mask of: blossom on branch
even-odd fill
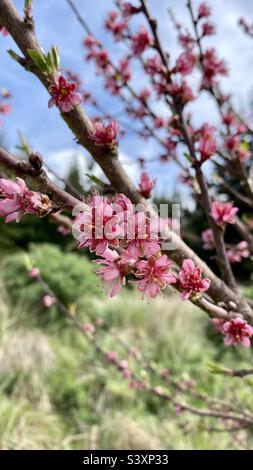
[[[217,225],[218,225],[222,227],[227,223],[233,224],[235,220],[235,216],[239,209],[239,208],[233,206],[233,202],[226,202],[214,201],[212,204],[211,210],[211,214]]]
[[[97,146],[105,147],[109,147],[114,146],[117,144],[117,139],[119,128],[119,126],[117,122],[113,120],[107,125],[106,125],[99,119],[95,119],[93,122],[93,128],[89,135],[90,139],[94,141]]]
[[[82,100],[82,98],[80,94],[76,92],[77,88],[77,84],[74,82],[70,82],[66,80],[63,76],[61,76],[54,79],[54,83],[49,87],[49,91],[52,97],[49,101],[48,106],[51,107],[55,105],[62,111],[60,112],[66,113],[70,112],[76,106],[80,104]]]
[[[24,181],[20,178],[16,178],[15,182],[11,180],[0,178],[0,217],[5,217],[5,222],[8,223],[14,220],[18,223],[25,213],[32,214],[42,215],[50,212],[52,206],[48,196],[29,190]]]
[[[135,277],[139,278],[138,284],[138,288],[143,294],[148,293],[153,300],[167,285],[176,283],[177,279],[175,275],[170,271],[172,263],[165,255],[159,257],[151,256],[146,260],[139,261],[136,265],[137,270],[135,273]]]
[[[228,71],[227,67],[225,63],[222,59],[218,59],[216,55],[216,52],[214,48],[213,48],[206,50],[206,51],[203,55],[203,66],[204,72],[202,86],[203,88],[207,87],[207,88],[216,84],[216,79],[217,75],[227,76],[228,75]]]
[[[55,304],[55,300],[52,296],[47,294],[47,295],[44,296],[42,300],[43,304],[46,308],[50,308],[51,306]]]
[[[203,248],[206,250],[210,250],[214,248],[213,237],[213,233],[211,229],[209,228],[201,232],[201,238],[204,244],[203,243]]]
[[[127,18],[127,19],[132,16],[140,12],[142,10],[139,8],[135,7],[129,2],[123,2],[122,6],[121,4],[121,9],[123,17]]]
[[[110,11],[107,18],[105,22],[105,26],[108,31],[112,33],[116,40],[121,40],[122,36],[128,25],[125,19],[122,21],[118,19],[119,15],[116,11]]]
[[[210,280],[207,278],[202,278],[202,272],[201,268],[195,266],[194,262],[190,259],[186,259],[183,263],[181,270],[178,277],[180,285],[180,288],[182,292],[181,296],[183,300],[189,299],[192,296],[197,294],[197,295],[208,290],[210,286]]]
[[[240,344],[246,348],[250,348],[250,339],[253,334],[253,328],[245,321],[239,318],[236,318],[224,323],[222,328],[224,335],[225,333],[224,343],[227,347],[233,344],[236,345]]]
[[[198,8],[198,18],[205,18],[210,16],[211,14],[211,9],[205,2],[201,2]]]
[[[241,241],[241,242],[232,248],[231,248],[227,251],[227,255],[230,262],[232,263],[236,263],[242,261],[242,258],[248,258],[250,255],[249,246],[247,242],[245,241]]]
[[[103,254],[103,259],[99,259],[94,262],[103,266],[97,272],[98,276],[102,279],[106,286],[106,289],[110,289],[110,297],[114,297],[126,283],[126,276],[131,272],[133,263],[136,261],[130,257],[126,251],[121,257],[117,252],[113,250],[107,249]]]
[[[182,75],[186,75],[191,74],[196,63],[197,59],[196,55],[192,53],[193,52],[189,48],[185,51],[178,57],[174,71],[177,73],[181,73]]]
[[[150,196],[153,188],[155,187],[157,179],[156,178],[152,180],[150,178],[148,174],[149,173],[144,172],[142,173],[141,173],[139,186],[140,190],[140,194],[145,198],[148,199]]]
[[[216,140],[215,137],[216,129],[214,126],[210,126],[206,123],[204,124],[203,124],[199,131],[199,145],[198,149],[200,153],[201,157],[201,163],[205,162],[208,159],[216,152],[217,148]]]
[[[9,33],[7,29],[3,26],[0,25],[0,32],[3,36],[7,36]]]
[[[138,33],[134,34],[131,38],[132,42],[132,50],[134,55],[136,56],[140,56],[152,43],[152,39],[147,29],[143,26],[142,25],[139,29]]]
[[[103,255],[109,244],[113,246],[118,246],[119,242],[117,237],[121,232],[119,224],[119,217],[115,213],[112,206],[105,197],[94,194],[91,199],[88,200],[86,204],[83,204],[80,212],[76,217],[73,224],[74,233],[77,239],[78,248],[89,248],[91,252],[95,251],[99,255]]]

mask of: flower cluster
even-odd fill
[[[147,293],[153,300],[166,286],[177,283],[184,299],[199,295],[209,288],[210,283],[209,279],[203,279],[201,270],[195,266],[192,260],[185,260],[178,276],[176,265],[166,256],[161,254],[161,245],[166,236],[165,231],[166,221],[156,216],[152,216],[145,212],[135,212],[134,207],[129,199],[121,193],[109,201],[106,197],[94,194],[87,201],[80,204],[79,211],[73,223],[73,234],[76,239],[79,248],[88,248],[100,257],[94,261],[100,267],[97,272],[111,296],[115,296],[128,280],[137,283],[139,291],[144,295]]]
[[[19,223],[24,214],[36,214],[39,216],[43,215],[51,211],[52,207],[48,196],[37,192],[31,191],[28,189],[24,181],[20,178],[16,178],[15,182],[11,180],[0,178],[0,216],[5,218],[5,222],[8,223],[14,220]]]
[[[81,95],[77,91],[77,83],[68,81],[67,81],[62,75],[58,77],[54,77],[54,83],[49,87],[49,91],[52,96],[48,104],[49,107],[56,106],[62,111],[60,112],[66,113],[70,112],[76,106],[80,104],[82,100]]]
[[[249,325],[246,321],[239,318],[234,318],[229,321],[215,318],[212,322],[216,331],[221,332],[224,336],[224,343],[226,346],[235,345],[241,344],[243,347],[248,348],[250,347],[250,339],[253,335],[253,327]]]

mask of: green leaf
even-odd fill
[[[221,375],[228,375],[228,372],[229,370],[223,366],[216,363],[208,363],[208,367],[211,373]]]
[[[53,48],[52,46],[52,57],[55,70],[58,71],[60,68],[60,63],[59,52],[58,47],[54,46]]]
[[[27,52],[33,61],[36,66],[43,72],[47,72],[47,65],[46,58],[43,54],[41,51],[41,53],[35,50],[31,49],[30,48]]]
[[[90,175],[87,173],[84,174],[94,183],[99,186],[104,187],[105,183],[101,180],[95,176],[94,175]]]
[[[8,53],[11,57],[13,59],[18,62],[20,62],[20,56],[12,50],[11,49],[6,51],[8,52]]]

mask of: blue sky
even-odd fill
[[[13,150],[18,141],[18,130],[27,137],[33,148],[41,152],[48,163],[63,172],[77,149],[79,162],[87,161],[86,152],[74,143],[72,135],[60,118],[57,109],[47,109],[48,95],[35,77],[21,69],[6,53],[7,48],[17,49],[11,38],[4,38],[0,36],[0,87],[8,87],[13,94],[13,112],[5,119],[4,133],[7,144]],[[42,47],[46,50],[53,45],[59,45],[62,67],[72,69],[80,74],[86,88],[92,91],[104,109],[108,109],[116,114],[120,108],[116,100],[105,94],[101,85],[101,79],[95,76],[93,67],[83,62],[84,50],[81,44],[84,33],[81,27],[74,17],[65,0],[34,0],[34,12],[37,34]],[[236,103],[240,110],[249,110],[248,103],[253,94],[253,76],[251,72],[253,63],[253,42],[246,38],[237,25],[238,16],[242,15],[253,20],[253,7],[252,0],[232,0],[221,2],[221,0],[210,0],[218,32],[217,37],[211,39],[209,44],[213,44],[218,48],[219,54],[229,63],[230,77],[224,80],[223,86],[226,91],[236,92]],[[150,6],[159,20],[162,38],[173,59],[179,51],[174,32],[166,10],[170,5],[177,17],[188,24],[188,16],[184,0],[150,0]],[[76,4],[98,37],[106,43],[113,58],[123,55],[121,48],[116,47],[103,29],[103,20],[105,13],[113,7],[113,0],[76,0]],[[130,160],[139,156],[156,157],[156,148],[152,143],[148,144],[130,135],[120,142],[124,160]],[[205,95],[192,106],[196,123],[201,123],[207,120],[212,123],[217,122],[217,114],[213,104]],[[176,189],[175,181],[176,169],[173,163],[168,166],[153,165],[150,169],[151,173],[160,178],[159,191],[168,190],[168,174],[170,190]],[[142,85],[142,77],[136,68],[135,86],[140,89]],[[136,180],[138,171],[135,165],[127,165],[127,169]],[[23,0],[14,0],[14,3],[21,13],[23,6]],[[195,7],[200,2],[194,1]]]

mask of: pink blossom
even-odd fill
[[[53,298],[52,296],[47,294],[47,295],[44,296],[42,300],[43,302],[43,304],[46,308],[50,308],[55,302],[54,296]]]
[[[215,31],[215,26],[212,24],[208,22],[206,22],[202,24],[202,36],[210,36],[215,34],[216,30]]]
[[[106,355],[107,361],[110,363],[115,363],[117,360],[117,352],[113,351],[109,351]]]
[[[188,102],[189,102],[195,99],[195,97],[192,90],[185,81],[183,81],[180,83],[173,82],[173,83],[168,85],[168,90],[173,97],[174,97],[175,101],[179,102],[179,104],[184,105]]]
[[[129,2],[125,2],[121,5],[121,9],[123,17],[128,18],[135,14],[139,13],[140,12],[140,8],[135,7]]]
[[[146,103],[151,94],[151,93],[150,89],[146,88],[143,88],[139,94],[139,99],[144,103]]]
[[[161,250],[160,243],[160,238],[166,224],[165,220],[162,219],[158,216],[153,216],[148,218],[146,212],[138,212],[128,219],[128,223],[125,229],[127,233],[128,246],[127,250],[130,256],[136,259],[139,257],[146,255],[149,256],[157,254]]]
[[[106,77],[105,84],[105,88],[110,91],[113,95],[119,95],[122,85],[119,75],[115,74]]]
[[[84,40],[83,43],[87,48],[92,48],[98,45],[98,43],[96,39],[92,36],[91,35],[87,35]]]
[[[126,216],[126,214],[130,214],[131,217],[134,210],[134,208],[132,202],[122,193],[118,193],[113,200],[113,208],[116,214],[118,215],[123,212]]]
[[[211,320],[212,325],[213,323],[214,329],[216,332],[220,332],[223,333],[223,327],[226,322],[226,320],[221,318],[215,318]]]
[[[59,225],[57,229],[58,233],[59,233],[64,236],[66,236],[70,234],[71,232],[71,228],[63,223]]]
[[[105,324],[105,322],[103,318],[97,318],[96,321],[96,325],[100,327],[103,327]]]
[[[142,173],[141,173],[139,186],[140,190],[140,194],[145,198],[148,199],[150,196],[153,188],[155,187],[157,179],[155,179],[151,180],[148,174],[149,173],[144,172]]]
[[[11,104],[7,104],[3,103],[0,102],[0,113],[6,116],[10,113],[12,109],[12,105]]]
[[[222,227],[227,223],[233,224],[235,216],[239,209],[237,207],[233,207],[233,202],[225,202],[215,201],[212,203],[211,214],[217,225],[221,226]]]
[[[34,267],[30,270],[29,275],[30,277],[34,279],[37,279],[40,275],[40,269],[36,267]]]
[[[0,25],[0,34],[1,32],[3,36],[7,36],[9,33],[7,29],[3,26]]]
[[[199,131],[199,151],[201,155],[201,162],[203,162],[210,158],[216,151],[217,150],[217,146],[216,142],[215,137],[216,128],[214,126],[210,126],[206,123],[204,124],[203,124]]]
[[[120,60],[119,63],[118,69],[121,76],[123,82],[126,83],[131,79],[132,75],[132,73],[130,69],[130,62],[129,58],[124,58]]]
[[[115,146],[117,142],[117,138],[119,129],[119,126],[117,122],[113,120],[108,125],[102,124],[104,123],[100,120],[97,119],[93,121],[93,129],[90,133],[89,135],[90,139],[94,141],[97,146],[101,146],[105,147],[110,146]]]
[[[83,83],[79,75],[75,72],[71,70],[67,69],[66,71],[65,69],[66,78],[67,76],[68,81],[73,82],[75,82],[77,87],[76,90],[79,92],[81,92],[83,87]]]
[[[249,159],[251,155],[251,154],[250,150],[248,150],[244,148],[240,147],[238,151],[238,155],[239,159],[243,162]]]
[[[47,196],[36,192],[30,191],[23,180],[17,177],[15,182],[11,180],[0,178],[0,217],[5,217],[5,222],[7,223],[15,220],[19,222],[25,213],[33,214],[37,214],[39,215],[51,211],[51,202]]]
[[[103,253],[103,258],[95,261],[98,265],[99,264],[103,266],[96,272],[106,285],[106,289],[110,291],[110,297],[113,297],[118,294],[122,286],[126,285],[126,277],[132,270],[132,264],[136,261],[130,255],[129,257],[127,252],[121,256],[115,251],[108,249]]]
[[[192,51],[188,49],[182,53],[179,57],[176,62],[175,72],[181,73],[182,75],[186,75],[191,74],[196,63],[197,58],[196,57],[192,52]]]
[[[192,47],[195,43],[196,42],[194,38],[188,33],[180,33],[178,38],[180,43],[184,49]]]
[[[142,25],[139,29],[138,33],[132,35],[132,50],[134,55],[136,56],[140,56],[152,43],[152,39],[147,29],[143,26]]]
[[[113,34],[116,40],[120,40],[122,38],[122,34],[123,34],[127,27],[127,23],[124,19],[123,21],[119,20],[118,19],[119,14],[115,11],[110,11],[107,18],[105,22],[105,26],[107,30]]]
[[[230,126],[234,124],[235,122],[235,118],[233,114],[231,113],[227,113],[225,114],[224,114],[222,119],[224,124],[228,126]]]
[[[213,249],[213,233],[211,229],[207,229],[203,231],[202,230],[201,236],[202,240],[204,243],[203,247],[205,250],[209,250]]]
[[[161,74],[164,70],[164,67],[158,54],[157,54],[152,57],[148,58],[145,62],[144,67],[146,72],[151,75],[157,74]]]
[[[63,76],[59,76],[61,77],[55,79],[54,83],[49,87],[49,91],[52,96],[53,97],[49,100],[48,107],[56,106],[64,113],[70,112],[76,106],[80,104],[82,100],[81,95],[76,92],[77,86],[76,82],[70,82],[66,80]]]
[[[227,252],[227,254],[228,258],[231,263],[234,263],[242,261],[242,258],[248,258],[250,255],[249,247],[247,242],[246,241],[242,241],[232,248],[230,248]]]
[[[226,149],[230,152],[235,152],[239,150],[240,144],[240,136],[236,135],[231,135],[226,138],[225,143]]]
[[[128,361],[126,360],[121,360],[119,363],[119,369],[122,370],[127,370],[129,366],[128,363]]]
[[[245,321],[239,318],[236,318],[224,323],[223,327],[223,331],[225,335],[224,342],[226,346],[241,344],[246,348],[250,348],[250,339],[253,334],[253,328]]]
[[[198,17],[200,18],[209,17],[211,14],[211,10],[209,6],[204,2],[200,3],[200,4],[198,8]]]
[[[183,263],[182,268],[179,274],[179,278],[180,286],[182,292],[181,296],[184,301],[193,295],[209,290],[210,285],[210,280],[207,278],[202,278],[202,269],[195,266],[194,262],[190,259],[185,259]]]
[[[165,122],[164,118],[158,117],[157,116],[154,120],[154,125],[156,129],[161,128],[165,126]]]
[[[138,288],[143,294],[148,293],[153,300],[166,286],[172,284],[176,282],[176,276],[170,271],[172,262],[164,255],[157,258],[154,256],[150,256],[147,260],[143,260],[139,261],[136,265],[137,270],[134,275],[141,280],[138,281]]]
[[[102,255],[108,247],[109,245],[118,246],[119,244],[117,237],[121,232],[119,225],[119,217],[115,214],[112,206],[105,197],[94,194],[90,200],[85,204],[83,205],[82,209],[73,222],[73,228],[77,241],[78,248],[84,248],[89,247],[91,252],[95,251],[97,255]]]
[[[105,71],[107,71],[110,67],[109,55],[107,51],[108,50],[102,49],[99,50],[90,54],[90,57],[94,59],[96,63],[98,70]]]
[[[225,76],[228,74],[228,70],[226,65],[224,61],[217,58],[215,49],[213,48],[206,50],[206,51],[203,55],[203,65],[204,71],[203,82],[202,87],[215,84],[215,78],[217,75],[221,75]]]
[[[95,332],[95,329],[94,325],[90,323],[87,323],[83,325],[83,329],[85,333],[92,334],[96,333]]]
[[[166,138],[164,142],[164,145],[170,154],[173,153],[175,153],[175,150],[177,146],[178,142],[173,139],[170,136]]]

